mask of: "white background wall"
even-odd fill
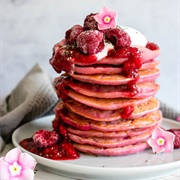
[[[178,110],[180,109],[180,77],[179,73],[180,69],[179,42],[180,35],[179,37],[180,5],[179,0],[1,0],[1,38],[0,75],[0,97],[1,99],[10,93],[11,91],[23,77],[37,62],[41,64],[50,75],[54,77],[57,75],[49,64],[49,59],[51,56],[53,45],[64,37],[65,31],[75,24],[82,24],[85,17],[92,12],[99,12],[102,7],[106,6],[114,10],[118,11],[118,25],[123,25],[133,27],[144,33],[149,40],[158,44],[161,49],[161,54],[158,59],[161,61],[159,67],[161,71],[161,76],[157,79],[161,87],[156,96],[157,98]]]

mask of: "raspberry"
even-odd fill
[[[74,64],[72,56],[71,58],[71,53],[72,51],[70,47],[66,46],[60,46],[60,47],[56,49],[53,53],[52,57],[49,61],[52,66],[57,73],[61,73],[61,71],[65,71],[69,73],[72,73],[73,72]]]
[[[76,40],[77,44],[77,46],[80,50],[81,51],[85,54],[95,54],[101,51],[104,47],[103,33],[102,33],[97,30],[86,30],[88,31],[83,31],[77,38]]]
[[[76,41],[77,36],[83,31],[83,27],[80,25],[74,25],[71,29],[67,30],[65,34],[66,44],[74,44]]]
[[[95,21],[94,17],[96,14],[91,13],[90,15],[86,16],[85,20],[84,21],[84,29],[87,30],[98,30],[98,24],[96,20]]]
[[[108,40],[114,45],[116,49],[124,47],[126,47],[130,46],[131,42],[130,36],[123,30],[119,28],[115,28],[113,29],[109,29],[105,31],[105,33],[107,40]]]
[[[41,130],[38,131],[34,133],[33,137],[34,143],[35,143],[37,147],[48,147],[53,145],[57,142],[59,137],[58,134],[54,131],[50,131],[41,129]]]
[[[157,44],[150,42],[149,41],[146,45],[146,49],[147,48],[151,50],[158,50],[159,48]]]
[[[176,149],[180,148],[180,129],[169,129],[168,131],[174,134],[175,135],[174,148]]]

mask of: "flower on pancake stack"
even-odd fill
[[[151,146],[154,153],[168,152],[172,152],[174,147],[174,143],[173,145],[175,139],[175,135],[173,133],[166,131],[159,127],[157,127],[153,132],[151,138],[149,138],[147,142]]]
[[[99,30],[103,30],[111,28],[115,28],[116,26],[116,20],[117,12],[115,11],[113,11],[109,9],[106,7],[104,7],[101,11],[101,12],[95,15],[94,18],[98,23],[98,28]]]

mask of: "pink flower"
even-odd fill
[[[94,17],[94,18],[98,23],[98,28],[99,30],[103,30],[111,28],[115,28],[116,26],[116,20],[117,12],[115,11],[113,11],[105,7],[104,6],[100,13],[96,14]]]
[[[0,176],[2,180],[33,180],[34,178],[34,171],[33,171],[36,165],[36,162],[34,158],[28,154],[26,153],[22,153],[19,148],[14,148],[7,153],[5,157],[4,156],[0,158]]]
[[[149,138],[147,142],[148,142],[148,143],[152,148],[154,153],[168,152],[172,152],[174,147],[174,144],[173,143],[175,139],[175,135],[173,133],[166,131],[159,127],[157,127],[153,132],[151,138]]]

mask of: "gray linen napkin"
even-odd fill
[[[1,132],[0,141],[0,151],[4,147],[5,143],[9,140],[14,129],[23,124],[38,117],[42,116],[48,113],[50,114],[53,113],[53,109],[58,99],[53,87],[52,82],[52,81],[46,72],[37,64],[30,71],[20,82],[17,86],[11,93],[9,96],[7,96],[0,108],[0,128]]]

